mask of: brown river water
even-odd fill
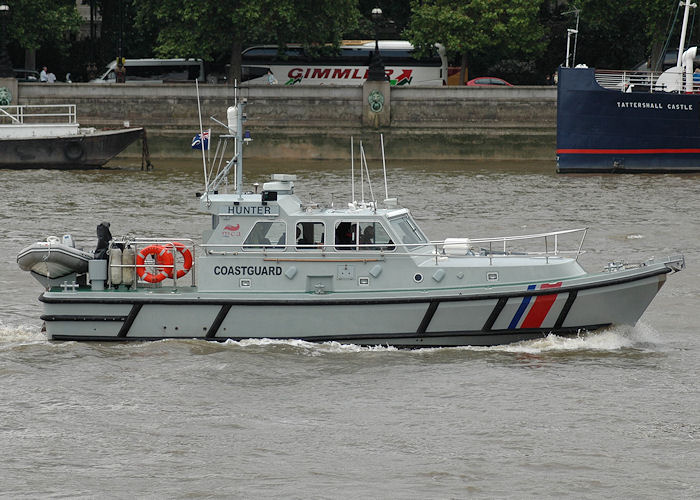
[[[49,235],[72,234],[79,246],[94,249],[96,224],[109,220],[113,235],[191,237],[199,241],[209,217],[199,212],[195,193],[203,188],[202,168],[195,162],[157,161],[152,173],[117,161],[101,171],[0,171],[0,381],[0,498],[577,498],[699,498],[700,447],[700,175],[557,175],[553,162],[388,163],[388,194],[410,209],[429,237],[483,237],[589,227],[581,262],[588,270],[598,270],[611,260],[641,261],[676,253],[686,254],[687,269],[670,277],[637,326],[607,330],[568,339],[553,337],[501,347],[406,350],[297,342],[259,341],[216,343],[186,340],[120,344],[48,342],[41,331],[40,285],[16,266],[18,250]],[[247,162],[245,176],[246,189],[276,173],[297,173],[296,191],[303,200],[326,204],[350,201],[349,165],[338,162]],[[384,196],[380,162],[370,162],[374,190]]]

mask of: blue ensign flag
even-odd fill
[[[200,134],[196,134],[192,141],[192,146],[191,144],[192,149],[197,149],[202,150],[200,149],[209,150],[209,143],[210,129]]]

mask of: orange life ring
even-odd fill
[[[149,283],[157,283],[162,281],[168,276],[168,272],[172,273],[173,257],[167,248],[159,245],[150,245],[136,254],[136,271],[138,276]],[[145,260],[148,255],[154,255],[156,264],[156,268],[159,272],[156,275],[146,272],[145,265]]]
[[[173,256],[170,250],[174,247],[182,256],[184,260],[182,268],[178,270],[176,276],[178,280],[187,274],[193,265],[193,258],[189,249],[187,249],[185,245],[179,242],[172,242],[165,245],[165,248],[169,251],[168,254],[171,260],[170,265],[171,267],[164,269],[169,278],[173,278],[173,269],[172,265]]]

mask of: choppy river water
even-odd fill
[[[40,286],[16,266],[16,254],[23,246],[50,235],[72,234],[78,243],[93,249],[97,223],[110,220],[113,235],[199,237],[209,218],[197,212],[196,191],[202,191],[202,172],[196,164],[159,162],[152,173],[119,164],[101,171],[0,171],[0,451],[0,496],[7,498],[65,497],[248,498],[697,498],[700,494],[700,279],[700,175],[556,175],[553,163],[442,163],[389,164],[389,193],[410,209],[430,238],[495,236],[589,226],[583,266],[595,271],[611,260],[640,261],[652,257],[684,252],[688,269],[671,277],[636,327],[611,329],[573,339],[551,338],[500,347],[403,350],[295,342],[236,342],[172,341],[120,344],[48,342],[41,332]],[[349,201],[349,167],[340,163],[248,163],[245,183],[264,182],[272,172],[297,173],[296,191],[302,199],[328,204]],[[379,172],[373,189],[383,191]]]

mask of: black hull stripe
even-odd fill
[[[468,339],[480,337],[496,337],[511,336],[513,342],[526,339],[544,337],[552,333],[562,336],[568,336],[596,330],[611,326],[607,323],[575,327],[568,327],[555,332],[551,329],[544,328],[511,330],[493,330],[489,332],[477,331],[434,332],[418,335],[414,333],[384,334],[380,333],[356,335],[329,335],[294,338],[280,337],[264,337],[273,340],[299,340],[316,343],[333,341],[337,342],[364,345],[376,345],[385,340],[392,340],[391,345],[403,345],[399,342],[403,339],[408,341],[407,346],[420,346],[420,342],[425,339],[447,339],[456,337],[465,339],[464,345],[469,345]],[[173,340],[206,340],[221,341],[230,340],[239,341],[254,338],[249,336],[231,336],[211,338],[199,336],[185,337],[153,337],[147,336],[122,338],[113,336],[53,335],[52,340],[110,341],[121,341],[125,340],[142,341],[162,340],[166,338]],[[427,344],[431,347],[450,346],[454,345],[448,342],[444,344]]]
[[[484,325],[482,329],[487,332],[490,331],[498,317],[504,308],[508,301],[508,298],[503,297],[498,300],[497,304],[494,308],[492,312]]]
[[[39,318],[44,321],[66,321],[89,322],[123,322],[127,320],[128,316],[107,316],[109,315],[101,316],[77,315],[43,315]]]
[[[416,332],[419,335],[424,335],[429,325],[437,310],[438,306],[440,302],[438,301],[432,301],[429,306]]]
[[[125,338],[134,322],[143,305],[139,303],[138,304],[134,304],[126,320],[122,326],[118,334],[118,338]]]
[[[231,308],[231,304],[227,304],[222,307],[214,321],[207,332],[206,337],[208,339],[214,338],[216,335],[221,325],[222,324]]]
[[[134,297],[131,293],[129,298],[92,298],[84,294],[72,295],[68,297],[47,297],[44,293],[38,298],[41,302],[52,304],[97,304],[132,305],[137,304],[160,305],[229,305],[252,306],[317,306],[342,305],[406,304],[433,302],[452,302],[478,300],[490,300],[494,299],[559,294],[618,285],[641,280],[671,272],[671,269],[665,267],[653,271],[626,277],[581,285],[572,287],[551,288],[527,291],[507,292],[498,292],[486,294],[428,297],[405,297],[362,299],[318,299],[312,300],[290,299],[247,300],[234,298],[212,299],[201,298],[201,294],[196,298],[146,298]]]
[[[578,291],[571,291],[555,323],[554,328],[555,330],[561,328],[578,295]]]

